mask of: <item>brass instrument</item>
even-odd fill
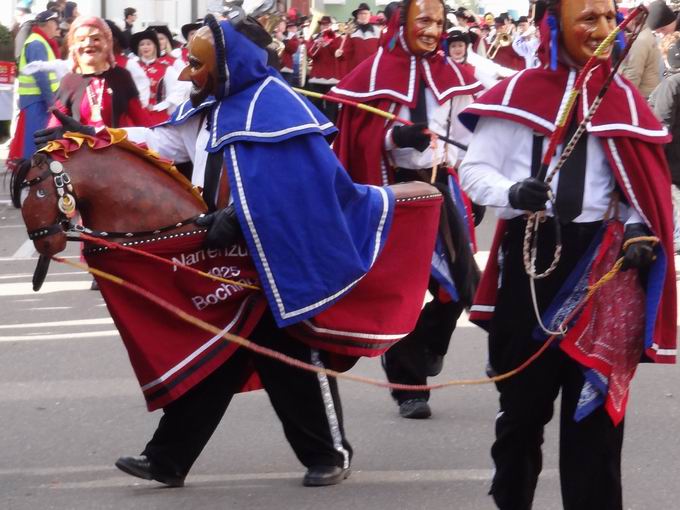
[[[263,24],[265,30],[269,33],[272,38],[272,43],[270,43],[269,47],[276,52],[280,58],[285,49],[285,43],[276,37],[276,30],[279,24],[283,21],[285,21],[285,16],[278,13],[273,14],[263,16],[264,19],[264,24],[261,17],[258,21]]]
[[[304,88],[306,84],[307,80],[307,76],[309,72],[310,68],[309,61],[307,53],[307,47],[303,38],[303,40],[299,48],[299,67],[298,76],[299,86]]]
[[[497,34],[489,48],[486,55],[486,58],[492,60],[496,57],[498,52],[501,47],[507,47],[512,45],[513,39],[511,35],[506,33]]]
[[[342,23],[338,23],[337,31],[339,36],[350,35],[355,31],[357,27],[356,22],[353,18],[349,18],[346,22]]]
[[[303,32],[303,38],[306,40],[310,40],[318,32],[319,28],[319,23],[320,19],[325,15],[321,12],[314,9],[309,9],[312,15],[312,19],[309,24]]]
[[[356,22],[354,18],[350,18],[347,22],[338,24],[338,35],[343,38],[340,48],[337,50],[336,55],[342,55],[344,52],[344,50],[347,40],[351,35],[357,28]]]

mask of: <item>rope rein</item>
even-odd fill
[[[618,25],[598,47],[579,74],[564,107],[560,112],[556,128],[551,138],[542,163],[542,170],[546,172],[545,183],[550,185],[573,152],[595,114],[598,110],[608,89],[641,30],[648,15],[647,9],[643,6],[638,6]],[[623,51],[584,117],[571,138],[566,144],[554,168],[549,172],[547,171],[560,143],[579,96],[596,67],[598,59],[602,57],[620,34],[635,19],[642,15],[640,22],[630,37]],[[555,206],[555,194],[550,190],[548,196],[553,210],[555,230],[555,248],[552,261],[547,269],[540,273],[536,270],[536,262],[538,247],[538,231],[540,223],[544,222],[546,215],[545,211],[529,213],[525,230],[523,249],[523,263],[525,271],[529,278],[533,306],[538,325],[548,335],[564,335],[567,331],[566,326],[562,325],[559,331],[552,331],[545,326],[540,315],[536,294],[536,281],[550,276],[557,268],[561,259],[562,251],[561,229]],[[624,252],[628,245],[624,245]]]
[[[319,367],[291,357],[274,350],[259,345],[243,337],[226,332],[194,316],[147,290],[110,273],[73,261],[53,255],[53,260],[87,272],[119,285],[152,302],[182,320],[214,335],[220,335],[224,339],[260,355],[266,356],[296,368],[337,378],[392,390],[413,391],[427,391],[456,386],[467,386],[493,384],[506,380],[522,372],[539,358],[561,334],[552,334],[531,357],[514,369],[502,374],[483,378],[450,380],[445,382],[427,385],[415,385],[399,384]],[[172,261],[147,252],[102,239],[90,237],[82,234],[84,240],[114,249],[118,249],[143,256],[193,273],[205,278],[249,288],[257,288],[200,271],[181,263]],[[615,264],[612,269],[590,288],[585,298],[563,321],[560,330],[575,318],[594,294],[615,277],[620,270],[623,262],[622,257]],[[628,240],[625,245],[643,241],[659,241],[654,237],[641,237]]]

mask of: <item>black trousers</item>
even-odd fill
[[[310,97],[310,101],[333,123],[335,123],[338,115],[338,103]],[[306,88],[310,91],[326,95],[334,85],[328,85],[308,82]]]
[[[544,426],[552,419],[554,401],[561,391],[562,397],[560,415],[560,477],[564,510],[622,510],[621,479],[621,451],[623,439],[623,424],[615,427],[604,409],[600,408],[578,423],[573,418],[584,380],[580,366],[557,348],[550,348],[538,360],[517,376],[497,384],[500,395],[500,409],[496,422],[496,438],[491,451],[496,470],[490,493],[501,510],[527,510],[531,508],[538,477],[542,467],[541,447],[544,437]],[[511,222],[503,244],[503,271],[495,313],[489,336],[490,365],[497,374],[516,368],[542,345],[531,337],[536,321],[532,307],[528,279],[522,264],[522,249],[525,221],[517,218]],[[562,259],[555,273],[543,280],[537,281],[538,302],[541,310],[545,310],[594,237],[600,227],[599,223],[569,224],[562,229],[563,246]],[[554,244],[553,222],[549,220],[541,227],[538,269],[543,270],[551,260]]]
[[[432,282],[430,286],[433,291],[434,299],[424,306],[414,330],[385,353],[383,357],[383,367],[390,382],[403,384],[422,385],[427,383],[427,352],[443,356],[447,353],[451,337],[464,307],[461,303],[455,302],[443,303],[438,297],[437,284]],[[421,398],[429,399],[430,392],[394,390],[391,395],[400,404],[408,399]]]
[[[148,456],[163,473],[185,476],[209,440],[225,412],[234,394],[239,391],[253,364],[256,369],[273,406],[283,426],[285,435],[301,463],[306,466],[323,465],[349,466],[352,454],[352,447],[345,438],[341,405],[336,379],[294,368],[272,359],[239,349],[227,362],[194,388],[164,409],[158,428],[142,453]],[[277,328],[271,315],[267,312],[250,338],[258,344],[272,348],[301,360],[323,367],[324,355],[287,335],[285,331]]]

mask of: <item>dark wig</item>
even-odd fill
[[[204,25],[210,29],[214,40],[215,53],[217,66],[218,81],[220,85],[228,83],[228,73],[226,65],[226,45],[223,33],[216,18],[212,14],[208,14],[204,19]],[[220,93],[223,93],[224,87],[220,86]],[[222,97],[217,97],[217,99],[222,99]]]

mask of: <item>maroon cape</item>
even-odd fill
[[[399,13],[395,13],[376,54],[365,60],[330,91],[329,95],[340,98],[363,102],[379,109],[395,113],[400,105],[414,108],[419,94],[417,89],[422,79],[441,105],[457,95],[467,95],[479,92],[484,89],[469,69],[460,67],[439,52],[423,57],[415,56],[409,51],[404,38],[403,27],[399,26]],[[391,165],[383,151],[384,135],[393,123],[377,115],[345,105],[341,110],[336,124],[340,131],[334,143],[334,151],[355,182],[378,185],[386,185],[394,182]]]
[[[434,245],[442,197],[430,187],[419,183],[397,194],[394,219],[387,242],[372,268],[358,284],[334,305],[309,320],[290,326],[287,330],[294,337],[315,348],[326,350],[331,354],[331,368],[346,371],[361,356],[379,356],[414,329],[418,318],[429,277],[429,263]],[[225,249],[203,249],[204,230],[186,233],[166,235],[151,241],[132,242],[136,248],[236,282],[226,283],[213,280],[127,252],[96,249],[86,252],[87,265],[116,275],[156,294],[177,307],[227,332],[247,338],[268,306],[261,291],[240,287],[238,283],[259,286],[258,275],[246,246],[241,244]],[[126,347],[133,368],[151,411],[165,406],[185,393],[229,359],[238,346],[181,319],[113,282],[97,278],[104,299]],[[252,373],[244,390],[259,388],[257,377]],[[413,241],[413,231],[420,233],[417,243]]]
[[[588,127],[589,134],[600,139],[614,176],[628,203],[634,207],[654,234],[660,238],[665,267],[657,270],[658,286],[651,289],[656,296],[647,307],[646,356],[654,362],[673,363],[676,357],[676,290],[673,241],[673,216],[670,192],[670,175],[662,147],[671,139],[633,85],[624,78],[617,76],[606,94],[600,107]],[[461,120],[473,129],[479,117],[486,116],[507,119],[529,127],[545,136],[550,136],[554,130],[558,114],[576,78],[576,72],[561,65],[556,72],[545,69],[525,70],[501,82],[482,96],[461,114]],[[471,319],[483,326],[491,319],[495,306],[499,268],[498,254],[506,223],[500,220],[487,265],[472,310]],[[609,65],[603,64],[594,69],[584,86],[576,108],[577,115],[580,121],[592,103],[610,71]]]

